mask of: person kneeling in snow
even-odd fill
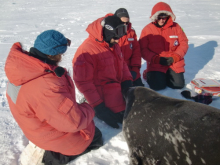
[[[10,108],[12,114],[26,136],[32,143],[45,150],[42,162],[46,165],[55,165],[64,164],[93,149],[96,149],[103,145],[102,135],[98,128],[94,124],[93,120],[94,114],[93,108],[88,103],[77,104],[75,97],[75,88],[73,83],[66,70],[58,65],[62,58],[62,55],[70,44],[70,40],[64,37],[64,35],[57,31],[53,30],[47,30],[40,34],[36,39],[34,45],[30,50],[30,52],[24,52],[20,43],[15,43],[12,47],[6,61],[5,68],[6,75],[9,81],[6,94]]]
[[[114,15],[120,18],[121,20],[127,27],[126,35],[125,35],[119,39],[119,43],[118,43],[121,49],[124,59],[127,64],[133,78],[133,86],[144,86],[144,84],[142,82],[140,73],[141,63],[141,55],[139,42],[137,40],[137,36],[135,31],[132,26],[132,24],[130,21],[130,19],[128,11],[124,8],[121,8],[117,9]]]
[[[88,26],[87,31],[90,35],[77,50],[73,59],[73,79],[77,87],[81,93],[83,93],[86,99],[90,105],[94,107],[95,113],[98,118],[103,121],[107,124],[114,128],[119,128],[118,123],[122,123],[123,119],[123,113],[125,109],[125,102],[122,93],[125,93],[128,88],[132,86],[132,77],[127,65],[124,60],[122,53],[118,44],[119,40],[122,36],[126,34],[126,27],[123,23],[118,17],[113,15],[100,18],[95,21]]]
[[[180,26],[174,21],[176,17],[173,13],[169,5],[163,2],[158,2],[153,8],[151,17],[152,23],[150,23],[143,28],[139,41],[142,55],[142,58],[147,61],[147,69],[144,71],[143,76],[151,88],[155,90],[159,90],[163,89],[167,86],[174,89],[180,89],[185,86],[185,82],[183,73],[185,72],[184,65],[185,67],[184,57],[188,49],[188,40],[185,34]]]

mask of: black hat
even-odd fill
[[[115,28],[121,24],[122,24],[124,23],[120,20],[121,19],[114,15],[110,16],[109,16],[105,18],[105,25],[110,25],[111,27],[115,29]],[[105,27],[107,26],[103,26]]]
[[[129,18],[129,15],[126,9],[124,8],[118,8],[120,9],[116,10],[115,15],[120,18],[123,17],[125,17]]]
[[[114,15],[113,16],[109,16],[105,18],[105,23],[103,28],[103,32],[104,40],[109,43],[110,43],[110,41],[114,36],[115,38],[115,33],[114,29],[116,29],[119,25],[123,25],[123,23],[120,19],[120,18]]]

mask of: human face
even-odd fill
[[[121,17],[121,21],[124,22],[124,23],[126,26],[129,22],[129,18],[125,17]]]
[[[168,18],[168,16],[158,16],[157,22],[159,26],[163,26],[167,20]]]

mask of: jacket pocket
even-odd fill
[[[110,84],[105,84],[103,87],[103,92],[104,100],[106,107],[110,108],[113,112],[118,111],[117,109],[118,107],[122,107],[124,106],[125,108],[125,102],[123,98],[123,96],[121,92],[121,85],[118,83],[108,83]]]
[[[80,130],[80,134],[85,140],[89,140],[91,137],[91,133],[89,131],[85,130]]]
[[[63,102],[61,103],[59,108],[58,111],[63,113],[66,114],[70,111],[73,105],[72,99],[71,101],[69,98],[65,98]]]

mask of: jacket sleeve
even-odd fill
[[[150,30],[146,25],[145,28],[142,30],[141,35],[139,41],[141,53],[142,58],[147,61],[150,62],[152,61],[152,57],[158,54],[156,54],[156,53],[149,50],[148,46],[149,42],[148,35],[150,35]]]
[[[93,82],[94,76],[93,78],[94,67],[94,63],[92,58],[89,53],[81,53],[83,54],[79,55],[75,62],[73,64],[73,78],[76,85],[76,86],[81,93],[83,93],[86,99],[91,106],[94,107],[102,102],[103,102]]]
[[[36,116],[42,121],[44,121],[59,131],[64,132],[76,132],[83,129],[87,128],[91,123],[93,120],[94,115],[94,111],[92,107],[86,103],[78,104],[75,100],[75,92],[71,92],[64,86],[58,86],[55,84],[53,88],[54,89],[48,89],[43,92],[45,94],[40,98],[40,102],[38,104],[36,112]],[[74,86],[71,88],[75,88]]]
[[[123,75],[122,82],[127,80],[131,80],[132,82],[133,79],[128,67],[125,61],[123,59]]]
[[[184,58],[184,57],[187,52],[188,48],[188,40],[184,32],[181,27],[177,24],[177,33],[179,40],[179,45],[175,51],[173,52],[179,55],[180,56],[182,57],[180,58]]]
[[[141,64],[141,55],[139,42],[137,41],[137,37],[135,33],[135,30],[134,32],[134,37],[133,35],[134,40],[133,45],[133,50],[132,55],[130,60],[131,62],[131,64],[130,64],[132,68],[131,69],[131,70],[136,72],[138,74],[140,72]]]

